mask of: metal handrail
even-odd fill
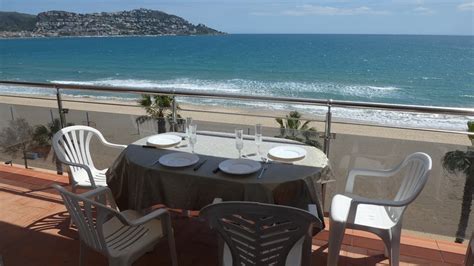
[[[252,100],[286,103],[297,104],[310,104],[326,106],[330,105],[334,107],[345,107],[366,108],[423,113],[448,114],[457,115],[474,115],[474,108],[464,108],[446,107],[396,104],[378,103],[351,101],[345,101],[326,99],[313,99],[290,97],[282,97],[238,94],[230,93],[216,93],[178,89],[168,88],[170,89],[156,88],[125,87],[119,86],[103,86],[89,85],[71,84],[49,83],[29,82],[9,81],[1,80],[0,85],[7,85],[22,86],[37,87],[55,89],[80,90],[93,91],[114,92],[140,94],[161,94],[188,97],[220,98],[225,99]]]
[[[313,99],[286,97],[281,97],[224,93],[214,93],[198,91],[178,89],[150,88],[111,86],[102,86],[71,84],[49,83],[9,81],[4,81],[0,80],[0,85],[6,85],[36,87],[54,89],[56,90],[56,98],[58,105],[58,109],[62,127],[66,124],[64,113],[66,109],[62,109],[61,89],[71,90],[79,90],[143,94],[171,95],[173,98],[172,117],[173,125],[176,125],[177,117],[177,106],[175,96],[188,97],[213,98],[275,102],[291,104],[301,104],[325,106],[327,109],[325,120],[324,141],[324,151],[329,158],[330,145],[333,135],[331,132],[332,116],[331,107],[378,109],[396,111],[439,114],[461,115],[474,116],[474,108],[463,108],[445,107],[395,104],[377,103],[350,101],[343,101],[327,99]],[[323,200],[325,197],[326,185],[321,183],[322,188]]]

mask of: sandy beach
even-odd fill
[[[282,111],[250,108],[239,108],[208,106],[202,105],[180,104],[181,109],[180,113],[182,117],[192,116],[195,120],[206,121],[219,121],[223,123],[233,124],[252,125],[260,123],[267,127],[277,127],[274,117],[285,117],[286,113]],[[423,141],[459,145],[470,145],[470,141],[463,134],[445,133],[405,129],[389,128],[376,125],[367,125],[351,124],[351,121],[347,121],[337,122],[337,117],[335,123],[333,119],[331,132],[336,134],[340,133],[363,136],[369,136],[393,139],[400,139],[418,141]],[[101,100],[90,98],[63,97],[63,108],[68,108],[74,110],[111,113],[133,115],[145,115],[143,108],[141,108],[133,101]],[[22,95],[26,98],[11,97],[2,95],[0,98],[0,103],[19,105],[33,106],[57,109],[57,104],[56,99],[52,97],[40,96],[41,99],[29,99],[27,95]],[[324,117],[309,116],[304,113],[302,120],[317,120],[310,124],[320,132],[324,132]]]
[[[433,158],[433,171],[428,183],[419,198],[408,208],[404,220],[404,229],[435,238],[453,239],[457,229],[461,208],[463,187],[465,179],[463,175],[450,175],[441,167],[441,159],[446,152],[458,149],[466,150],[470,142],[466,135],[430,132],[425,131],[382,128],[377,126],[365,126],[334,123],[332,128],[337,137],[332,142],[329,157],[336,182],[328,184],[326,202],[336,193],[343,192],[349,168],[373,168],[377,169],[390,168],[398,164],[406,155],[420,150],[427,153]],[[67,121],[76,124],[85,124],[88,116],[91,125],[100,130],[109,141],[126,144],[156,133],[156,123],[137,125],[135,118],[145,114],[143,109],[130,102],[105,101],[88,98],[64,98],[64,108],[68,108]],[[261,123],[265,126],[264,135],[275,136],[279,131],[273,116],[284,116],[286,113],[264,110],[228,108],[220,107],[182,104],[180,113],[183,117],[190,116],[198,122],[198,130],[209,130],[231,132],[237,127],[253,130],[255,123]],[[7,125],[13,111],[14,118],[25,118],[31,125],[45,124],[51,121],[51,115],[58,118],[56,101],[50,98],[34,99],[0,96],[0,129]],[[379,180],[362,178],[356,185],[356,193],[368,196],[389,198],[395,194],[399,183],[399,178]],[[118,152],[95,145],[92,150],[99,166],[105,167],[113,161]],[[54,165],[48,159],[29,161],[33,167],[54,169]],[[319,131],[324,131],[324,122],[312,122]],[[12,159],[9,155],[0,154],[0,160]],[[466,232],[473,231],[474,223],[470,222]],[[251,152],[255,147],[245,147],[243,152]],[[256,114],[270,116],[262,118],[251,116]],[[21,160],[17,157],[13,162],[21,164]],[[471,222],[474,216],[471,212]],[[224,114],[228,113],[240,115]]]

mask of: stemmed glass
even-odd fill
[[[192,153],[196,153],[194,151],[195,144],[197,143],[197,125],[195,124],[190,124],[188,129],[189,137],[189,142],[191,146],[192,152]]]
[[[263,141],[262,134],[262,124],[256,124],[255,127],[255,143],[257,147],[257,156],[260,156],[260,145],[261,145]]]
[[[190,125],[194,122],[193,121],[192,117],[186,117],[185,128],[185,133],[187,138],[189,139],[190,137],[189,129]]]
[[[241,152],[243,148],[244,145],[243,140],[243,130],[241,129],[236,129],[235,132],[235,136],[236,140],[235,145],[236,143],[236,147],[239,153],[239,159],[242,158],[242,154]]]

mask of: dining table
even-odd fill
[[[143,138],[127,146],[118,157],[106,173],[107,183],[113,194],[119,207],[123,209],[143,210],[157,204],[163,204],[170,208],[189,210],[199,210],[203,207],[212,203],[215,198],[220,198],[224,201],[248,201],[283,205],[306,209],[310,203],[316,205],[318,216],[323,218],[321,184],[330,180],[333,176],[328,158],[320,149],[293,140],[271,137],[264,137],[258,152],[253,136],[244,136],[243,154],[245,158],[259,162],[265,170],[243,175],[228,174],[219,169],[219,164],[225,160],[238,158],[239,154],[236,148],[234,134],[200,131],[197,136],[194,152],[199,158],[198,162],[190,166],[177,168],[162,165],[157,161],[163,156],[175,152],[191,153],[191,148],[183,133],[165,133],[176,135],[183,139],[178,146],[166,148],[157,148],[147,144],[148,137]],[[272,148],[287,145],[300,147],[306,151],[305,157],[298,161],[292,162],[281,162],[274,160],[268,160],[267,152]]]

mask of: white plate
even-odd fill
[[[182,139],[180,136],[169,134],[158,134],[160,135],[155,135],[148,138],[147,140],[147,144],[162,148],[165,148],[172,147],[180,143]]]
[[[302,148],[295,146],[279,146],[273,148],[269,150],[268,154],[271,159],[285,161],[296,161],[305,158],[306,154],[306,150]]]
[[[197,163],[199,161],[199,157],[197,155],[189,153],[179,152],[174,152],[176,153],[171,153],[160,157],[159,159],[159,163],[165,166],[172,167],[183,167],[190,166]]]
[[[260,168],[261,170],[261,164],[258,162],[253,160],[243,159],[231,159],[221,162],[219,165],[220,170],[226,173],[239,175],[243,175],[252,173],[257,172]]]

